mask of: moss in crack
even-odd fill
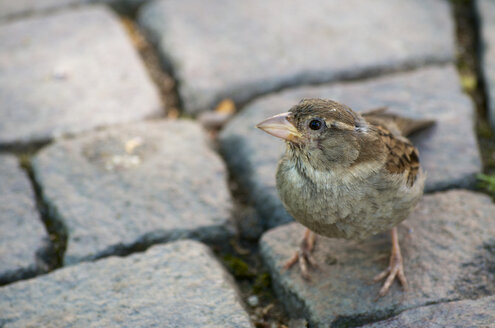
[[[477,175],[478,183],[478,187],[482,190],[483,190],[490,195],[491,195],[494,200],[495,200],[495,174],[487,175],[489,174],[481,174],[481,173]]]
[[[216,249],[216,254],[228,271],[233,275],[240,292],[242,298],[246,304],[246,308],[255,327],[287,327],[288,321],[288,317],[272,290],[271,277],[263,263],[259,252],[257,242],[245,240],[231,241],[232,248],[228,250]]]
[[[233,274],[236,279],[241,279],[252,278],[256,275],[255,274],[250,268],[245,261],[244,261],[238,257],[236,257],[230,254],[226,254],[228,255],[224,255],[222,259],[224,263],[228,268],[231,273]]]
[[[263,272],[258,275],[257,275],[252,287],[252,290],[254,294],[259,294],[266,293],[267,290],[270,290],[271,286],[271,277],[268,272]]]

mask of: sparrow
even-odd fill
[[[284,264],[287,269],[298,261],[302,276],[309,280],[308,265],[318,267],[311,254],[317,234],[328,237],[361,240],[390,229],[392,236],[392,250],[388,268],[373,278],[376,283],[386,278],[379,294],[380,298],[386,294],[394,280],[398,278],[404,289],[408,288],[403,266],[396,226],[408,216],[422,196],[426,176],[420,164],[418,151],[405,136],[433,124],[432,120],[415,120],[388,113],[386,107],[360,114],[345,105],[331,100],[315,99],[305,99],[286,112],[269,118],[259,123],[257,128],[286,141],[286,151],[279,162],[276,175],[276,185],[281,200],[288,213],[297,221],[307,227],[299,250]]]

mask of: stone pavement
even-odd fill
[[[370,2],[361,0],[345,1],[312,0],[310,4],[305,0],[289,1],[270,1],[256,0],[247,2],[188,0],[164,0],[152,2],[139,11],[139,21],[159,49],[160,53],[173,69],[179,83],[179,92],[186,112],[193,113],[211,108],[224,97],[229,97],[242,104],[257,95],[289,86],[338,80],[344,78],[356,77],[425,64],[452,61],[454,57],[454,43],[453,24],[447,3],[442,0],[423,2],[414,0],[396,1],[378,0]]]
[[[307,322],[312,327],[342,326],[403,327],[469,325],[483,328],[493,322],[495,287],[495,206],[489,197],[466,189],[475,189],[475,174],[482,170],[474,126],[475,107],[462,91],[455,67],[455,23],[448,0],[352,1],[251,1],[247,2],[183,0],[63,0],[0,1],[0,259],[0,327],[123,327],[254,327],[254,309],[239,291],[242,282],[234,280],[210,249],[232,254],[231,241],[236,238],[260,239],[254,251],[260,254],[269,272],[276,297],[288,313],[273,326]],[[302,230],[282,208],[274,186],[276,163],[285,145],[255,129],[254,125],[267,116],[282,112],[306,97],[329,97],[363,111],[387,105],[390,111],[418,118],[435,118],[436,126],[412,136],[428,174],[426,195],[414,213],[399,227],[410,291],[404,294],[395,282],[388,296],[374,302],[380,285],[370,283],[371,277],[386,267],[389,248],[388,234],[381,234],[361,243],[318,238],[315,255],[322,265],[309,282],[301,280],[297,267],[285,272],[280,267],[298,245]],[[153,80],[114,8],[108,5],[139,8],[131,16],[155,47],[167,72],[175,77],[185,119],[169,118]],[[490,38],[495,16],[487,13],[492,1],[477,1],[484,45],[481,55],[489,100],[492,92],[491,71],[495,66],[495,40]],[[232,99],[240,110],[214,139],[192,116],[213,108],[224,98]],[[243,214],[235,205],[247,201]],[[229,188],[236,185],[243,197]]]
[[[62,223],[67,231],[68,238],[64,261],[67,265],[84,260],[99,258],[107,255],[131,252],[133,248],[146,247],[152,244],[183,238],[193,238],[212,243],[224,244],[233,234],[233,226],[230,221],[231,197],[226,183],[227,175],[223,162],[207,145],[205,135],[198,124],[186,120],[168,121],[162,120],[118,127],[80,136],[74,139],[58,141],[40,151],[33,159],[33,170],[35,182],[41,187],[42,197],[53,215],[48,219]]]

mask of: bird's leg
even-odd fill
[[[394,227],[391,232],[392,238],[392,251],[389,263],[389,265],[386,270],[385,270],[373,278],[374,282],[378,282],[386,277],[385,283],[382,287],[379,292],[379,297],[386,295],[396,276],[398,278],[404,289],[406,292],[408,289],[408,284],[404,272],[402,255],[401,255],[398,237],[397,227]]]
[[[301,274],[305,279],[309,280],[310,276],[308,272],[308,264],[316,268],[318,266],[316,261],[311,254],[314,248],[316,234],[310,230],[306,228],[300,247],[289,260],[285,263],[284,268],[288,269],[293,266],[298,261],[301,272]]]

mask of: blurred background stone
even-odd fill
[[[151,39],[158,47],[163,60],[173,72],[179,83],[178,89],[186,112],[192,114],[212,108],[223,98],[231,98],[238,104],[242,104],[256,96],[290,86],[331,81],[346,78],[355,78],[386,71],[408,68],[430,63],[449,62],[454,61],[454,27],[448,2],[441,0],[422,1],[414,0],[386,1],[382,0],[369,1],[365,0],[340,1],[336,0],[296,1],[237,1],[166,0],[146,3],[139,12],[138,20]]]
[[[45,142],[55,137],[67,134],[73,134],[103,126],[140,120],[147,118],[160,116],[164,114],[156,88],[149,78],[141,61],[116,16],[108,9],[102,6],[90,6],[58,12],[48,16],[34,17],[16,21],[0,26],[0,145],[12,145]]]
[[[495,1],[491,0],[475,0],[480,28],[480,48],[481,72],[484,79],[487,97],[487,105],[492,128],[495,129]]]

